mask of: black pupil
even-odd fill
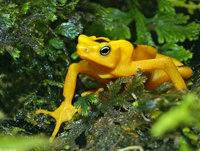
[[[100,53],[100,54],[104,56],[109,54],[110,50],[110,47],[109,46],[105,46],[101,48]]]

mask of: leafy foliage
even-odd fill
[[[38,108],[45,108],[49,110],[54,110],[63,101],[62,94],[63,85],[68,66],[73,62],[77,62],[80,60],[75,51],[78,35],[83,33],[88,35],[105,36],[111,39],[127,39],[136,44],[147,44],[156,47],[160,53],[176,58],[182,61],[188,61],[199,54],[199,38],[200,26],[198,18],[199,16],[199,1],[165,0],[142,1],[136,0],[97,1],[81,0],[48,0],[10,1],[0,1],[0,110],[0,132],[2,136],[0,142],[5,138],[7,146],[12,145],[15,140],[18,143],[24,142],[26,150],[39,145],[43,140],[37,139],[30,144],[27,138],[34,134],[46,133],[44,135],[50,135],[54,127],[54,120],[45,116],[36,116],[35,111]],[[47,146],[44,150],[117,150],[132,145],[136,145],[148,150],[191,150],[199,148],[199,123],[198,119],[199,111],[199,57],[195,66],[195,71],[193,81],[194,84],[191,89],[192,93],[169,91],[173,84],[165,83],[152,92],[147,91],[143,88],[147,78],[140,72],[133,76],[129,77],[122,77],[109,83],[98,99],[95,94],[88,95],[84,97],[80,97],[79,93],[92,88],[96,83],[84,75],[80,75],[77,82],[77,89],[74,99],[75,105],[82,108],[82,115],[76,115],[73,120],[64,124],[61,129],[57,139],[51,146]],[[3,135],[13,135],[13,141],[8,143],[8,138]],[[27,137],[26,138],[16,137],[14,135],[21,135]],[[150,131],[155,135],[160,137],[154,137],[150,135]],[[34,150],[42,150],[40,147]],[[20,151],[25,148],[19,148]]]
[[[163,43],[165,41],[171,43],[175,43],[179,41],[182,42],[187,38],[190,40],[193,40],[198,38],[199,25],[194,22],[191,23],[184,26],[180,24],[185,24],[189,18],[189,16],[186,16],[182,14],[178,14],[176,15],[172,13],[168,13],[166,14],[162,12],[159,12],[153,19],[153,23],[155,27],[155,30],[158,35],[158,41],[159,43]]]
[[[153,40],[150,32],[148,31],[147,26],[148,25],[147,21],[148,21],[146,17],[145,19],[145,16],[136,8],[134,8],[133,15],[134,13],[136,23],[136,27],[137,39],[136,43],[140,44],[144,44],[152,46],[155,46],[155,44]]]
[[[91,111],[91,104],[96,104],[98,101],[97,96],[94,92],[93,94],[90,94],[83,97],[79,97],[77,102],[74,103],[76,104],[74,104],[77,109],[80,107],[81,107],[81,114],[84,116],[88,116],[88,112]]]
[[[173,5],[175,6],[187,8],[189,13],[192,14],[193,14],[196,9],[200,9],[200,3],[198,0],[197,2],[199,3],[192,2],[194,1],[190,1],[186,2],[185,0],[184,1],[174,0],[170,0]]]
[[[192,58],[193,54],[189,52],[191,51],[187,50],[182,46],[180,46],[176,44],[171,43],[167,43],[165,44],[160,48],[163,50],[167,50],[162,53],[165,55],[170,56],[177,59],[184,61],[188,61],[187,60]]]
[[[93,22],[92,24],[86,32],[88,34],[92,34],[99,36],[104,36],[108,37],[112,39],[130,39],[131,37],[131,33],[129,28],[128,25],[132,22],[133,18],[132,13],[130,12],[123,12],[118,9],[112,8],[107,8],[97,7],[96,12],[98,14],[96,15],[101,17],[101,19]]]

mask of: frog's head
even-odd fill
[[[114,41],[111,41],[110,39],[103,37],[99,37],[91,36],[89,37],[85,35],[80,35],[78,38],[77,52],[79,56],[83,59],[93,63],[96,64],[109,68],[113,68],[118,64],[120,57],[119,45]]]

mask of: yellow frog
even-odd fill
[[[185,66],[177,60],[157,53],[157,49],[146,45],[132,45],[129,41],[123,40],[111,40],[107,38],[103,37],[88,36],[84,35],[80,35],[78,38],[77,53],[83,60],[78,63],[74,63],[69,66],[68,72],[66,76],[65,81],[63,93],[65,99],[59,107],[54,111],[48,111],[40,109],[36,111],[37,114],[41,113],[48,114],[55,118],[56,122],[56,126],[50,139],[51,142],[54,139],[62,123],[70,120],[73,116],[78,110],[72,104],[72,100],[74,95],[76,84],[77,75],[80,73],[84,73],[94,78],[99,81],[104,83],[108,83],[109,79],[118,78],[124,76],[129,76],[134,75],[140,68],[144,71],[148,71],[151,73],[150,77],[145,85],[146,89],[151,90],[155,88],[159,85],[164,82],[172,82],[176,90],[187,89],[187,87],[183,79],[188,78],[192,75],[192,71],[190,67]]]

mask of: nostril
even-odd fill
[[[89,48],[82,44],[78,44],[77,46],[77,50],[85,52],[88,52],[89,50]]]
[[[88,47],[85,47],[85,52],[88,52],[89,48],[88,50]]]

